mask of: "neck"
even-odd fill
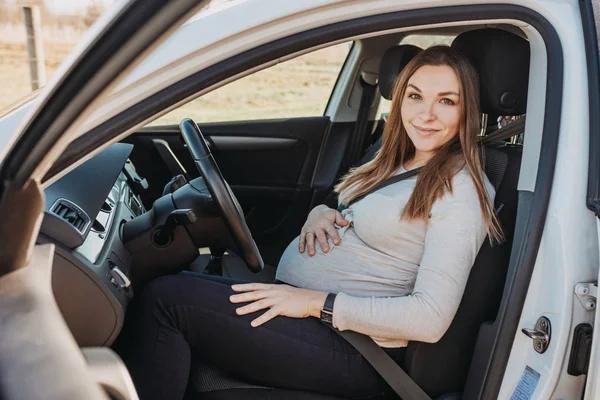
[[[407,170],[413,169],[424,165],[433,157],[433,153],[429,152],[423,152],[416,149],[414,156],[409,160],[404,163],[404,168]]]

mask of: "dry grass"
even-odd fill
[[[4,42],[0,41],[0,83],[3,89],[0,93],[0,109],[3,109],[27,95],[32,91],[30,75],[25,45],[13,42]],[[48,41],[44,43],[46,63],[46,73],[48,80],[75,45],[72,43],[65,43]]]
[[[250,75],[216,90],[160,118],[156,123],[178,123],[182,118],[191,117],[200,122],[292,117],[322,115],[330,93],[349,48],[347,43],[308,54]],[[0,109],[8,106],[31,92],[30,76],[25,45],[17,43],[0,42],[0,81],[4,88],[0,94]],[[74,45],[69,43],[48,42],[43,45],[46,57],[46,73],[48,80]]]
[[[187,116],[199,122],[245,120],[272,118],[281,118],[322,115],[339,72],[350,47],[348,43],[310,53],[279,64],[240,79],[205,95],[175,110],[155,121],[154,124],[170,124],[177,123]]]

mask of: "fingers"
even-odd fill
[[[257,327],[267,322],[276,317],[279,313],[276,308],[272,308],[251,322],[251,326],[256,327]]]
[[[337,231],[333,226],[330,226],[326,228],[327,233],[332,240],[335,245],[339,245],[340,241],[341,240]]]
[[[340,226],[344,226],[348,225],[349,222],[345,219],[339,211],[336,211],[335,218],[335,223]]]
[[[306,240],[308,251],[309,256],[314,256],[315,252],[315,236],[314,232],[310,232],[306,234]]]
[[[231,286],[232,290],[238,292],[245,292],[261,290],[267,290],[273,288],[274,285],[269,284],[257,283],[249,283],[245,284],[235,284]]]
[[[324,253],[328,253],[331,249],[327,238],[331,238],[335,245],[339,245],[341,239],[336,229],[335,224],[342,227],[349,225],[349,221],[346,220],[338,210],[327,209],[327,213],[316,216],[314,220],[309,219],[303,227],[301,231],[298,244],[300,253],[307,251],[309,256],[314,256],[316,252],[315,247],[315,242],[317,239]]]
[[[230,301],[233,303],[242,303],[247,302],[264,299],[269,296],[269,291],[265,290],[260,290],[258,291],[252,291],[230,296]]]
[[[300,253],[304,253],[305,248],[306,244],[306,234],[303,228],[302,230],[299,239],[299,251]]]
[[[329,245],[327,239],[327,235],[326,235],[324,230],[321,230],[317,232],[317,238],[319,242],[320,246],[324,253],[327,253],[329,250]]]
[[[318,233],[312,232],[308,232],[306,235],[306,240],[308,251],[309,256],[314,256],[316,251],[315,250],[315,237],[319,241],[321,249],[326,253],[329,251],[329,247],[327,241],[326,235],[322,229]]]
[[[253,302],[247,305],[236,309],[236,313],[239,315],[244,315],[256,312],[263,309],[272,307],[274,304],[274,299],[264,299],[257,301]]]

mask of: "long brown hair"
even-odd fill
[[[479,88],[478,75],[467,59],[459,53],[447,46],[435,46],[422,51],[410,61],[400,74],[395,84],[390,114],[384,129],[382,146],[374,159],[367,163],[351,170],[335,188],[346,203],[368,192],[387,179],[407,161],[411,160],[415,154],[415,147],[410,139],[402,122],[401,106],[410,77],[422,66],[449,66],[454,70],[460,82],[459,89],[461,116],[458,135],[437,149],[434,156],[430,159],[419,174],[413,193],[402,213],[401,218],[412,219],[427,219],[436,200],[441,198],[447,192],[452,193],[452,178],[466,165],[473,179],[478,196],[481,210],[486,226],[486,230],[491,242],[501,243],[503,237],[502,230],[495,214],[493,206],[486,193],[480,149],[477,135],[480,130],[479,107]]]

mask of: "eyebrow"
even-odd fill
[[[446,91],[448,92],[444,92],[438,93],[438,96],[441,96],[454,95],[458,97],[459,97],[459,94],[453,91]]]
[[[447,92],[442,92],[438,93],[438,96],[441,96],[454,95],[458,97],[460,97],[458,93],[453,91],[445,91]],[[414,88],[416,91],[421,92],[421,91],[418,87],[414,85],[409,83],[407,86]]]

